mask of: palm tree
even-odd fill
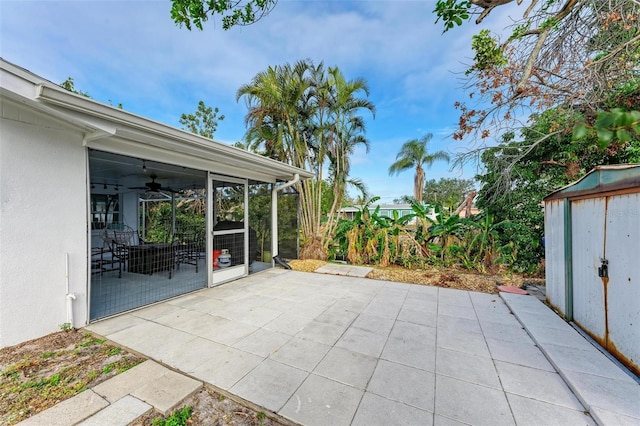
[[[444,151],[438,151],[432,154],[428,154],[426,145],[431,139],[434,136],[430,133],[419,139],[413,139],[404,143],[396,157],[396,161],[389,168],[389,175],[394,175],[406,170],[415,168],[414,185],[414,197],[417,202],[421,203],[423,198],[423,191],[425,179],[425,172],[423,166],[429,167],[437,160],[451,161],[449,155]]]
[[[253,151],[314,172],[316,178],[298,183],[296,187],[300,195],[300,224],[303,242],[299,256],[319,254],[317,250],[326,248],[327,236],[332,224],[323,227],[321,209],[322,203],[323,173],[329,171],[334,194],[332,212],[338,209],[344,195],[346,185],[361,183],[349,178],[349,159],[358,145],[368,149],[368,140],[364,138],[365,126],[359,111],[375,111],[374,105],[360,95],[368,96],[368,87],[363,79],[347,80],[338,68],[325,68],[323,62],[315,66],[309,59],[292,65],[288,64],[272,67],[256,75],[249,84],[243,85],[237,92],[237,100],[243,97],[249,109],[245,119],[247,125],[246,142]]]

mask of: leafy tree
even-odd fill
[[[541,242],[544,230],[544,216],[541,201],[549,193],[578,179],[597,165],[636,162],[640,161],[640,141],[634,139],[624,144],[614,143],[606,147],[600,147],[594,138],[571,142],[571,131],[563,124],[575,120],[573,112],[560,109],[552,109],[533,117],[532,125],[523,130],[523,141],[514,141],[514,134],[506,134],[501,144],[485,151],[482,155],[485,173],[477,177],[482,184],[477,201],[478,207],[493,215],[495,222],[510,221],[512,225],[500,231],[499,245],[512,244],[515,256],[513,267],[519,271],[534,273],[539,270],[544,251]],[[536,140],[540,139],[541,135],[546,135],[545,143],[531,144]],[[513,163],[513,157],[520,159]]]
[[[61,83],[60,84],[61,87],[73,93],[81,95],[90,98],[92,97],[86,92],[77,89],[76,90],[74,81],[72,77],[68,77],[66,80]]]
[[[475,181],[472,179],[442,178],[438,181],[432,179],[427,181],[424,188],[424,202],[433,205],[441,205],[450,209],[455,209],[464,199],[467,194],[474,189]]]
[[[522,118],[558,107],[575,112],[566,116],[572,119],[557,122],[552,130],[565,131],[580,123],[575,135],[578,139],[590,131],[597,136],[602,145],[627,142],[640,128],[640,115],[636,114],[629,101],[640,96],[640,71],[637,66],[640,56],[640,3],[636,0],[603,1],[595,0],[582,0],[544,1],[530,0],[520,19],[515,22],[507,39],[503,40],[485,30],[473,37],[474,63],[467,69],[465,87],[470,88],[468,102],[459,102],[455,105],[460,111],[459,129],[453,135],[455,139],[469,138],[472,144],[469,152],[457,159],[458,163],[478,159],[487,147],[493,145],[492,137],[524,128]],[[447,31],[463,23],[472,15],[478,15],[478,25],[493,9],[513,2],[509,0],[486,1],[437,0],[435,12]],[[547,134],[540,134],[538,138],[529,139],[530,146],[547,142]],[[522,157],[512,156],[512,162],[520,161]]]
[[[184,25],[191,31],[192,25],[202,30],[203,28],[203,22],[207,21],[210,14],[213,15],[219,14],[222,18],[222,23],[223,29],[227,30],[236,25],[249,25],[267,15],[270,10],[275,6],[278,0],[172,0],[171,18],[179,25]]]
[[[414,197],[418,202],[422,202],[425,175],[424,166],[429,167],[437,160],[443,160],[448,162],[450,159],[448,154],[443,151],[438,151],[432,154],[427,153],[427,144],[431,139],[433,135],[430,133],[419,139],[413,139],[404,143],[396,157],[396,161],[389,167],[389,175],[393,175],[411,169],[415,168],[414,183]]]
[[[218,115],[219,111],[217,107],[213,108],[207,107],[204,101],[200,100],[196,112],[192,114],[182,114],[179,120],[180,124],[183,124],[183,129],[207,138],[212,139],[218,125],[218,122],[224,120],[225,116],[223,115]]]

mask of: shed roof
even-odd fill
[[[86,147],[122,154],[129,150],[154,149],[165,153],[184,165],[232,172],[236,176],[253,178],[262,177],[267,181],[290,180],[297,174],[303,179],[314,177],[313,173],[293,166],[231,146],[143,117],[71,92],[27,70],[0,58],[0,96],[16,101],[82,129],[85,134],[85,143]]]
[[[592,170],[579,180],[544,197],[544,201],[566,198],[583,197],[618,193],[636,189],[640,192],[640,164],[623,164],[617,165],[598,166]]]

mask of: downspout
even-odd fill
[[[272,192],[272,206],[271,204],[272,218],[272,267],[275,266],[275,262],[281,263],[279,256],[278,247],[278,213],[277,192],[285,189],[294,185],[300,181],[300,175],[296,172],[293,179],[279,186],[274,185]]]
[[[76,295],[69,292],[69,253],[65,253],[65,277],[66,291],[67,313],[67,324],[69,324],[70,328],[74,328],[73,317],[73,300],[76,300]]]

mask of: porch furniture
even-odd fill
[[[132,246],[128,246],[128,272],[151,275],[155,272],[164,271],[169,271],[169,279],[171,279],[174,266],[175,266],[175,248],[174,244],[168,243],[160,244],[148,244]]]
[[[102,276],[104,272],[119,270],[119,276],[121,276],[121,269],[120,260],[114,256],[112,251],[107,247],[95,247],[91,249],[91,270],[92,274],[98,273]]]
[[[204,233],[194,230],[195,231],[181,232],[176,233],[174,240],[174,246],[176,253],[176,265],[179,270],[181,264],[186,264],[195,266],[195,272],[198,273],[198,261],[203,255],[205,250]]]
[[[130,247],[140,245],[144,243],[139,237],[138,232],[131,228],[127,227],[124,229],[105,229],[103,239],[106,243],[113,259],[118,263],[119,278],[121,278],[123,269],[128,271],[129,251]]]

